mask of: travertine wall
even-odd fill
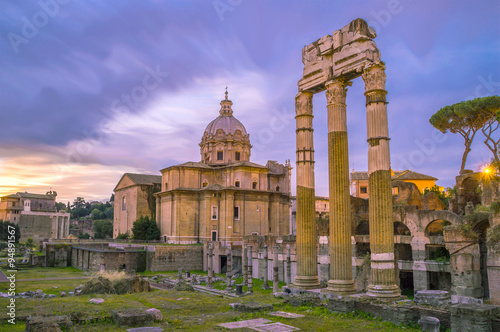
[[[199,245],[192,245],[190,246],[156,246],[155,249],[154,255],[151,260],[151,265],[147,268],[152,271],[174,271],[179,269],[188,270],[203,270],[203,246]]]

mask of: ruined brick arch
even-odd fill
[[[490,223],[488,218],[486,218],[472,224],[472,230],[478,234],[482,240],[485,240],[486,232],[486,230],[490,227]]]
[[[463,218],[452,212],[444,210],[441,211],[433,211],[427,212],[426,210],[424,215],[420,215],[422,231],[426,232],[429,225],[433,222],[437,220],[442,220],[447,221],[453,225],[463,224]]]

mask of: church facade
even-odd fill
[[[225,99],[220,102],[219,116],[208,124],[199,143],[201,157],[199,162],[189,162],[164,168],[161,172],[161,189],[154,194],[156,201],[156,220],[161,232],[162,240],[169,243],[179,243],[183,244],[216,241],[235,243],[241,241],[244,235],[286,235],[290,234],[291,168],[289,160],[282,164],[275,161],[268,161],[266,165],[260,165],[250,161],[251,150],[250,137],[242,123],[233,116],[232,103],[226,91]],[[134,204],[127,204],[118,216],[115,212],[115,223],[122,225],[127,224],[128,231],[131,233],[132,222],[121,223],[119,215],[133,215]],[[126,230],[120,229],[121,234]]]
[[[251,147],[249,135],[242,123],[233,116],[232,103],[226,92],[226,97],[220,104],[219,116],[207,125],[201,140],[200,147],[201,161],[186,163],[169,167],[162,170],[162,191],[155,194],[157,198],[157,221],[164,239],[170,243],[194,243],[210,241],[234,242],[241,241],[244,235],[289,235],[290,184],[291,168],[288,160],[284,165],[270,160],[265,166],[250,162]]]

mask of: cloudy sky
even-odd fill
[[[301,47],[344,26],[357,17],[364,18],[377,32],[376,42],[386,64],[392,169],[410,169],[437,177],[441,186],[451,186],[459,170],[463,147],[462,139],[451,134],[444,135],[433,129],[427,119],[441,107],[468,99],[500,94],[500,1],[425,1],[397,0],[369,1],[271,1],[267,0],[163,1],[61,0],[15,1],[0,0],[0,195],[18,191],[46,192],[52,187],[64,203],[80,195],[89,200],[107,200],[123,172],[158,174],[160,169],[177,163],[200,160],[198,145],[206,125],[218,115],[219,105],[227,85],[235,116],[247,127],[253,147],[251,160],[264,165],[267,160],[294,161],[295,141],[294,98],[302,72]],[[362,81],[359,77],[347,93],[350,166],[356,170],[367,170],[366,121]],[[324,93],[314,96],[317,195],[328,195],[326,104]],[[477,170],[492,157],[478,135],[466,168]]]

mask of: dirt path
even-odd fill
[[[6,276],[3,272],[3,271],[0,270],[0,282],[7,282],[9,281]]]

